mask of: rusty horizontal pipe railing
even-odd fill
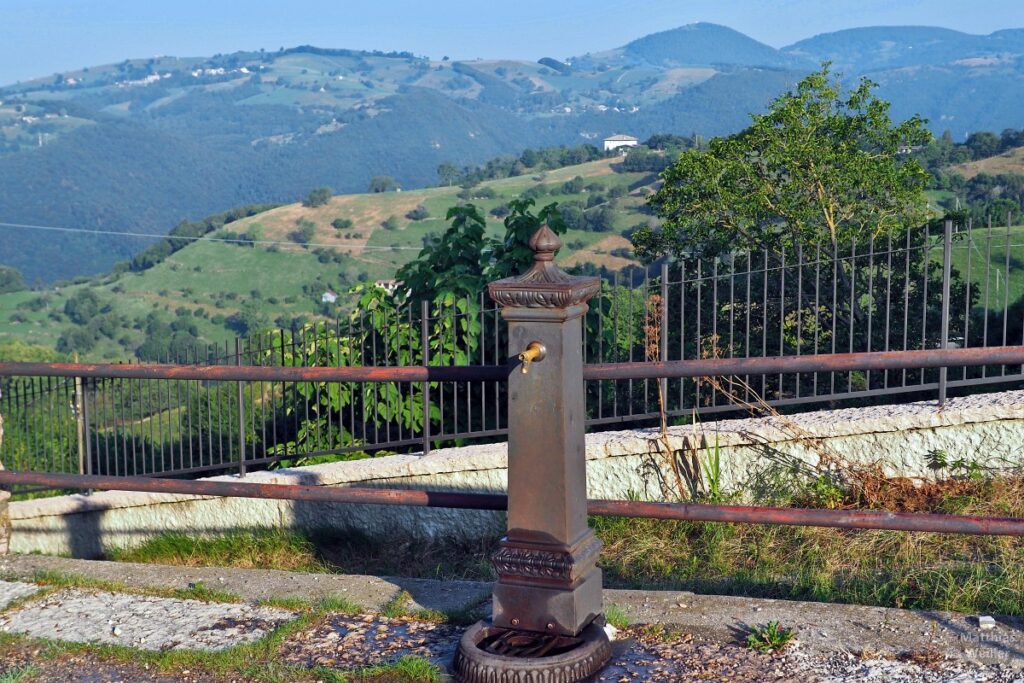
[[[1024,363],[1024,346],[1001,346],[960,349],[948,349],[822,354],[799,356],[724,358],[659,362],[631,362],[584,365],[583,379],[592,380],[649,379],[684,377],[703,377],[737,375],[760,375],[765,374],[889,370],[991,365],[1015,365]]]
[[[0,470],[0,486],[26,485],[60,489],[89,489],[130,491],[222,497],[234,497],[304,501],[309,502],[368,504],[495,510],[506,510],[507,497],[503,495],[397,489],[248,483],[218,480],[189,480],[149,477],[129,477]]]
[[[643,361],[584,365],[583,380],[655,379],[660,378],[793,373],[887,370],[993,365],[1024,365],[1024,345],[975,348],[824,354],[797,356],[704,359],[660,362]],[[368,382],[481,381],[503,381],[518,363],[514,358],[506,365],[373,367],[369,366],[315,367],[211,365],[30,363],[0,362],[0,376],[43,376],[220,381]]]
[[[509,365],[473,366],[381,366],[307,367],[274,366],[145,364],[97,364],[0,362],[0,376],[47,377],[51,376],[114,379],[236,381],[353,382],[490,381],[506,380],[510,369]]]
[[[763,524],[979,535],[1024,536],[1024,518],[893,512],[870,510],[847,510],[650,502],[615,500],[589,500],[587,510],[592,515],[726,523]],[[6,471],[0,470],[0,485],[29,485],[56,488],[82,488],[214,496],[296,500],[313,502],[390,505],[488,510],[506,510],[507,495],[397,489],[245,483],[226,481],[161,479],[149,477],[122,477]]]

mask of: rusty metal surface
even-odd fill
[[[395,489],[247,483],[228,481],[163,479],[151,477],[118,477],[89,475],[18,472],[11,470],[0,470],[0,485],[29,484],[55,488],[116,490],[213,496],[297,500],[330,503],[349,503],[496,510],[506,510],[507,499],[505,495]]]
[[[404,366],[378,367],[364,366],[342,367],[291,367],[269,366],[143,364],[97,364],[0,362],[0,376],[117,378],[228,381],[357,382],[486,381],[499,381],[507,379],[509,366]]]
[[[601,547],[587,523],[585,436],[586,414],[582,376],[583,356],[582,322],[588,299],[599,291],[599,279],[591,277],[573,277],[563,272],[552,260],[561,242],[547,226],[541,226],[528,243],[534,251],[534,266],[524,275],[490,284],[491,297],[503,305],[502,315],[508,324],[508,357],[519,359],[522,370],[508,376],[508,532],[493,560],[499,576],[493,591],[493,623],[495,627],[576,637],[601,611],[601,573],[595,564]]]
[[[709,359],[662,362],[635,362],[588,364],[583,367],[583,380],[650,379],[669,377],[699,377],[806,372],[837,372],[859,370],[887,370],[990,365],[1015,365],[1024,363],[1024,346],[1001,346],[980,348],[826,354],[795,356]]]
[[[592,500],[587,502],[589,515],[615,516],[692,521],[830,527],[834,528],[892,530],[973,535],[995,535],[1024,536],[1024,518],[994,517],[924,513],[907,513],[872,510],[844,510],[666,503],[608,500]]]
[[[631,362],[588,364],[582,367],[582,380],[652,379],[670,377],[695,377],[806,372],[839,372],[857,370],[884,370],[1024,364],[1024,345],[956,349],[823,354],[796,356],[706,359],[662,362]],[[0,376],[166,379],[214,381],[381,382],[468,381],[505,381],[518,362],[502,365],[368,367],[283,367],[215,365],[31,363],[0,362]]]
[[[667,503],[609,500],[589,500],[586,511],[591,515],[734,523],[772,524],[860,529],[881,529],[958,534],[1024,536],[1024,518],[1016,518],[916,513],[899,513],[871,510],[843,510]],[[162,479],[147,477],[119,477],[23,472],[0,470],[0,485],[26,484],[57,488],[137,491],[215,496],[300,500],[330,503],[349,503],[493,510],[506,510],[507,499],[505,495],[394,489],[263,484],[217,481]]]

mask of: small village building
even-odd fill
[[[379,279],[375,281],[375,285],[384,289],[389,295],[393,295],[398,288],[402,283],[396,279]]]
[[[638,138],[622,134],[616,134],[604,139],[603,151],[611,151],[617,149],[637,146],[639,142]]]
[[[327,290],[322,294],[321,299],[321,303],[333,304],[338,300],[338,294],[330,290]]]

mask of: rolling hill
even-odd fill
[[[616,158],[482,183],[466,193],[459,186],[386,193],[336,195],[325,205],[311,208],[295,202],[235,221],[185,246],[151,267],[135,272],[125,271],[101,275],[56,288],[0,294],[0,343],[16,339],[53,348],[85,325],[75,324],[67,303],[85,294],[96,301],[96,317],[109,320],[111,334],[100,333],[83,358],[128,359],[151,335],[154,319],[165,325],[185,320],[204,343],[223,343],[238,333],[240,319],[246,311],[267,323],[287,327],[296,319],[329,319],[351,307],[351,299],[343,294],[355,283],[392,278],[398,266],[417,256],[425,235],[445,230],[445,211],[460,200],[460,192],[488,216],[488,233],[499,237],[503,232],[498,207],[528,191],[536,195],[539,206],[549,202],[595,204],[589,211],[612,206],[612,220],[603,232],[574,228],[562,237],[566,246],[558,258],[565,267],[587,263],[617,269],[632,263],[630,244],[619,232],[651,218],[641,211],[653,178],[644,174],[615,172]],[[294,234],[303,220],[313,225],[307,244],[298,244]],[[342,293],[336,306],[324,306],[320,299],[326,290]],[[406,215],[417,206],[425,209],[426,217],[415,221]],[[339,218],[352,223],[340,230],[331,224]],[[255,240],[254,244],[237,242],[239,235]]]

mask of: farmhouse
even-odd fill
[[[375,286],[384,288],[389,295],[393,295],[397,289],[402,284],[399,280],[391,278],[393,279],[379,279],[375,281]]]
[[[324,303],[332,304],[336,302],[338,298],[338,294],[330,290],[328,290],[322,293],[321,302]]]
[[[620,134],[616,134],[604,139],[604,144],[603,148],[606,152],[620,148],[637,146],[639,142],[637,138],[628,135]]]

